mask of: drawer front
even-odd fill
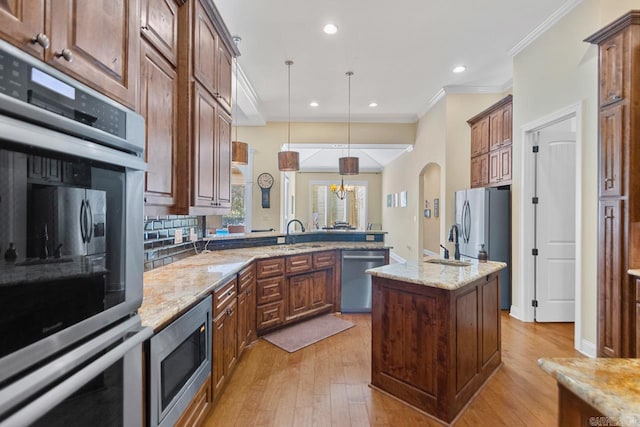
[[[313,254],[313,263],[314,269],[317,269],[329,267],[334,267],[335,265],[336,256],[334,251],[329,251],[327,252],[321,252]]]
[[[284,302],[282,301],[275,302],[257,307],[257,329],[258,331],[262,330],[282,324],[284,321]]]
[[[285,278],[281,277],[274,278],[257,281],[257,300],[256,302],[258,305],[280,300],[282,300],[283,296],[284,284],[284,279]]]
[[[273,258],[262,260],[257,261],[257,269],[256,276],[258,279],[276,276],[280,275],[284,275],[285,268],[284,267],[284,258],[280,257],[281,258]]]
[[[227,306],[237,295],[237,279],[234,277],[217,290],[214,291],[213,308],[213,317],[216,318],[218,314],[222,313]]]
[[[303,255],[299,255],[291,256],[287,257],[286,262],[286,273],[291,274],[300,273],[310,271],[312,268],[312,254],[305,254]]]
[[[238,274],[238,282],[239,294],[245,289],[252,283],[255,281],[256,275],[256,268],[255,264],[251,264],[251,265],[242,270]]]

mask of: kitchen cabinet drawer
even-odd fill
[[[330,267],[334,267],[335,265],[336,256],[334,251],[329,251],[325,252],[313,253],[313,265],[314,269],[318,269]]]
[[[234,277],[217,290],[214,291],[213,306],[213,318],[217,317],[237,295],[237,279]]]
[[[286,258],[286,270],[287,274],[293,274],[306,272],[312,269],[312,254],[305,254],[301,255],[290,256]]]
[[[258,305],[280,300],[283,298],[284,283],[285,281],[283,277],[270,278],[272,279],[259,280],[257,283],[257,303]]]
[[[257,307],[257,328],[259,331],[282,324],[284,321],[284,302],[282,301],[275,302]]]
[[[284,275],[285,269],[285,265],[284,258],[271,258],[257,261],[257,268],[256,277],[259,279],[281,275]]]
[[[251,264],[251,265],[242,270],[238,274],[238,293],[240,293],[246,289],[251,283],[255,281],[256,275],[256,269],[255,264]]]

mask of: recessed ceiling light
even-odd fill
[[[338,28],[335,24],[329,23],[330,24],[326,24],[323,28],[323,31],[328,34],[333,34],[337,33],[338,29]]]
[[[456,66],[453,70],[454,73],[460,73],[465,71],[466,70],[466,66],[462,65],[458,65],[460,66]]]
[[[371,102],[369,105],[369,107],[373,108],[378,106],[379,105],[375,102]]]
[[[313,101],[308,104],[312,107],[317,107],[319,106],[318,102],[314,101]]]

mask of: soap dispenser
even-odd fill
[[[480,249],[477,256],[479,262],[487,262],[488,258],[488,255],[484,247],[485,246],[484,244],[480,244]]]
[[[9,248],[5,251],[4,255],[4,259],[7,261],[15,261],[17,258],[17,252],[14,246],[14,243],[9,243]]]

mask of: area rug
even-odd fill
[[[290,353],[294,352],[350,328],[354,326],[353,323],[339,318],[329,314],[329,315],[320,316],[286,328],[273,332],[262,337],[264,339]]]

